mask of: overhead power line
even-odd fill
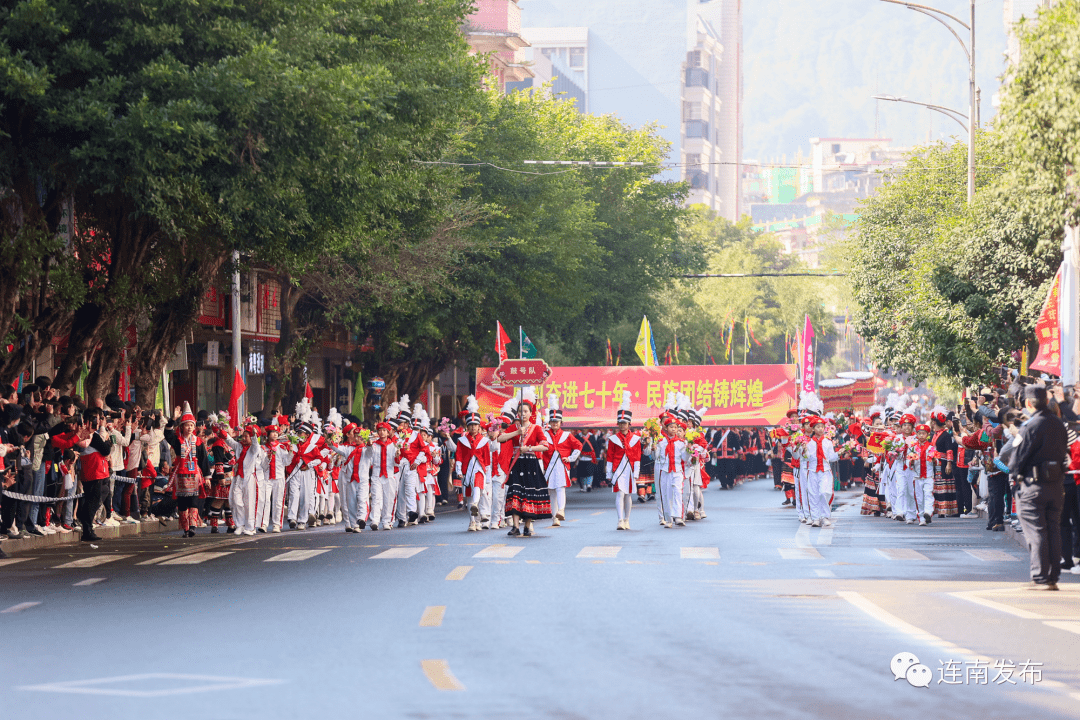
[[[724,278],[778,277],[816,277],[821,278],[842,277],[846,277],[848,273],[841,273],[837,272],[831,273],[791,272],[763,272],[759,273],[731,273],[709,274],[695,274],[679,275],[674,277],[685,279]]]

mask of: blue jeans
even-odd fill
[[[32,489],[30,494],[37,496],[42,496],[45,490],[46,472],[46,463],[43,461],[37,471],[33,472],[33,482]],[[33,502],[29,504],[29,509],[27,517],[27,522],[31,524],[37,525],[39,519],[38,515],[42,504]]]

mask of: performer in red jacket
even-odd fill
[[[470,395],[467,400],[467,412],[465,423],[467,432],[458,439],[455,460],[456,471],[463,479],[463,487],[468,498],[470,523],[467,531],[479,531],[483,523],[489,522],[489,517],[483,517],[481,502],[488,484],[488,476],[491,465],[491,449],[487,435],[483,430],[477,402],[474,396]],[[483,508],[490,514],[490,508]]]
[[[631,430],[632,413],[630,407],[631,393],[625,390],[622,401],[617,413],[617,432],[609,437],[607,448],[606,476],[616,494],[616,507],[618,515],[617,530],[630,530],[629,517],[633,498],[636,493],[636,484],[641,468],[641,438]]]
[[[565,517],[566,489],[571,483],[570,467],[581,455],[582,443],[570,433],[562,429],[562,413],[558,406],[558,395],[552,392],[549,396],[548,415],[548,449],[541,457],[553,514],[553,526],[560,526]]]
[[[533,521],[551,517],[550,500],[538,455],[548,450],[548,440],[542,428],[533,422],[536,413],[535,393],[530,386],[523,391],[523,399],[516,406],[516,429],[505,432],[499,436],[499,442],[511,444],[515,450],[508,480],[506,511],[514,525],[507,535],[514,536],[522,535],[526,537],[533,535]],[[524,532],[518,528],[524,523]]]

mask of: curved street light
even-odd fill
[[[918,105],[938,112],[952,119],[962,126],[965,132],[969,131],[968,120],[968,116],[956,110],[937,105],[909,100],[902,97],[887,95],[875,95],[871,98],[885,101],[906,103]]]
[[[887,3],[899,5],[928,16],[945,26],[960,44],[967,58],[969,67],[969,116],[964,116],[968,121],[964,126],[968,134],[968,177],[967,200],[969,204],[973,200],[975,183],[975,170],[974,145],[977,113],[976,102],[977,94],[975,82],[975,0],[970,0],[970,13],[968,22],[940,9],[903,0],[879,0]],[[947,114],[959,123],[961,121],[949,113],[957,112],[944,108],[897,98],[893,101],[909,102],[922,105]],[[969,32],[969,43],[965,44],[962,38],[948,21],[953,21]],[[893,99],[883,97],[879,99]]]

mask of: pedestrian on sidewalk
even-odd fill
[[[1063,476],[1068,465],[1069,453],[1066,429],[1062,421],[1048,410],[1048,400],[1046,387],[1031,385],[1024,389],[1024,405],[1031,419],[1022,425],[1012,443],[1013,449],[1009,464],[1010,471],[1018,479],[1017,498],[1020,523],[1030,552],[1032,589],[1045,590],[1056,590],[1061,567],[1061,516],[1064,500]]]

